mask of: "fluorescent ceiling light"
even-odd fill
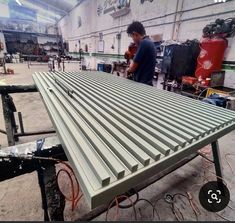
[[[15,0],[20,6],[22,6],[22,2],[21,4],[20,0]]]

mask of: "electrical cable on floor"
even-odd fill
[[[57,182],[59,187],[59,176],[62,172],[66,173],[69,178],[71,186],[72,194],[72,196],[70,197],[66,196],[62,191],[60,187],[59,188],[59,189],[61,193],[68,202],[69,200],[72,204],[72,206],[71,208],[73,212],[74,210],[81,198],[82,198],[83,194],[82,193],[79,197],[80,191],[80,186],[77,180],[73,170],[71,166],[65,162],[64,161],[60,161],[58,162],[66,166],[70,171],[64,168],[60,169],[57,174]],[[73,178],[74,180],[75,178],[75,184],[74,182]],[[76,187],[75,185],[76,183]],[[77,191],[76,189],[77,187]]]
[[[124,209],[133,208],[134,216],[136,221],[138,220],[137,215],[136,207],[137,203],[142,202],[147,202],[152,208],[153,209],[153,213],[152,220],[154,220],[155,214],[154,212],[156,212],[157,215],[159,220],[160,220],[160,217],[154,205],[151,201],[148,200],[143,198],[139,198],[139,194],[136,192],[135,191],[136,197],[135,201],[132,201],[129,196],[124,195],[118,196],[113,199],[110,204],[106,213],[106,220],[107,222],[109,212],[114,203],[115,203],[116,211],[115,219],[118,220],[119,216],[119,209]],[[119,200],[124,198],[130,201],[130,204],[126,205],[121,205]],[[141,216],[142,219],[142,214],[140,208],[138,209]]]
[[[184,220],[184,217],[182,213],[178,207],[176,205],[174,199],[175,195],[176,195],[178,194],[173,195],[169,194],[165,194],[165,202],[169,203],[170,204],[170,208],[172,212],[177,220],[177,221],[181,221]]]
[[[217,216],[227,221],[233,221],[217,213],[215,213]]]
[[[209,158],[203,157],[207,155],[208,154],[202,153],[204,156],[200,156],[202,157],[201,162],[202,160],[202,167],[204,170],[204,174],[203,178],[206,180],[207,183],[209,181],[207,177],[206,176],[206,172],[209,172],[215,176],[217,177],[215,178],[221,179],[226,186],[228,185],[227,182],[223,179],[225,178],[221,178],[221,177],[216,175],[216,173],[215,173],[208,169],[213,166],[214,162],[209,160]],[[201,155],[200,153],[197,154]],[[207,164],[209,165],[204,165]]]
[[[131,207],[137,203],[139,199],[139,193],[137,192],[133,189],[130,190],[133,191],[136,196],[136,197],[135,201],[131,201],[133,202],[133,204],[125,205],[119,203],[119,205],[118,203],[119,208],[123,209],[127,209]],[[127,195],[125,196],[131,195],[131,193],[130,195],[128,191],[125,195]]]
[[[160,200],[164,200],[166,203],[170,204],[170,209],[174,215],[178,222],[179,221],[184,221],[185,219],[183,214],[177,206],[175,200],[176,196],[181,196],[185,197],[188,201],[190,206],[193,211],[197,221],[198,221],[198,215],[202,214],[201,213],[199,209],[193,200],[193,199],[192,195],[188,192],[186,194],[178,193],[172,195],[168,193],[166,194],[165,194],[164,198],[160,198],[154,202],[154,208]]]
[[[184,221],[184,217],[182,213],[179,208],[178,209],[174,203],[172,203],[171,207],[172,211],[175,216],[178,222],[179,221]],[[179,212],[180,216],[178,214]]]
[[[154,213],[155,211],[158,216],[159,221],[160,217],[156,209],[156,204],[157,206],[158,201],[163,200],[167,203],[170,204],[170,208],[172,212],[177,220],[178,221],[184,221],[185,219],[184,215],[183,214],[180,209],[180,208],[177,207],[176,202],[175,200],[177,196],[181,196],[187,199],[197,221],[198,221],[198,215],[202,214],[201,213],[200,210],[197,206],[192,197],[191,193],[187,192],[185,193],[187,194],[177,193],[172,195],[166,194],[165,199],[161,198],[157,200],[153,203],[146,199],[139,199],[138,194],[139,193],[136,193],[137,197],[135,201],[129,200],[131,201],[129,205],[120,205],[118,200],[122,197],[128,198],[131,199],[129,197],[125,196],[116,197],[111,203],[106,214],[106,221],[109,211],[115,201],[116,203],[116,207],[117,211],[115,220],[119,219],[118,218],[119,212],[119,208],[124,208],[122,209],[133,207],[135,215],[135,219],[137,220],[137,213],[135,207],[136,204],[140,201],[144,201],[151,205],[153,209],[153,220],[154,218]],[[208,172],[214,175],[217,179],[221,179],[226,186],[228,185],[226,181],[222,177],[215,175],[217,174],[212,171],[208,169],[214,165],[213,161],[208,158],[202,156],[202,166],[204,170],[203,180],[206,182],[210,181],[208,177],[206,175]],[[218,213],[215,213],[217,216],[227,221],[231,221],[231,220]],[[140,208],[138,208],[141,218],[142,220],[142,213]],[[226,158],[226,160],[231,170],[232,170],[232,167]],[[229,205],[228,206],[231,210],[235,211],[235,209]],[[226,157],[230,155],[235,155],[235,154],[226,154]],[[205,156],[208,154],[201,153]],[[196,185],[200,185],[202,184],[198,184]]]
[[[205,175],[206,172],[208,172],[212,174],[218,179],[222,180],[225,185],[225,186],[229,186],[228,185],[224,178],[221,177],[216,175],[217,174],[212,171],[208,169],[213,165],[213,162],[208,161],[208,159],[207,159],[202,156],[202,161],[201,159],[202,163],[202,167],[204,170],[204,175],[203,177],[206,181],[207,183],[209,180]],[[205,163],[210,164],[208,165],[204,165]]]
[[[165,199],[166,198],[161,198],[157,199],[154,203],[154,206],[153,213],[155,208],[156,211],[156,206],[159,201],[161,200],[165,201],[167,204],[168,202],[167,203]],[[172,210],[170,206],[169,208],[171,210]],[[160,214],[159,217],[160,219]]]
[[[153,209],[153,220],[154,218],[154,213],[155,211],[158,216],[158,217],[160,221],[160,217],[152,202],[146,199],[142,198],[140,200],[139,195],[140,194],[133,189],[131,191],[133,190],[136,196],[136,198],[134,202],[132,203],[134,204],[128,205],[123,205],[119,204],[119,206],[118,204],[119,208],[124,209],[132,207],[134,205],[135,205],[141,201],[144,201],[150,204]]]
[[[226,186],[228,186],[227,182],[224,180],[225,179],[221,177],[216,175],[217,174],[213,172],[208,169],[208,167],[211,167],[209,166],[208,165],[206,169],[204,165],[203,165],[202,166],[204,170],[204,174],[203,178],[206,179],[206,183],[207,182],[211,181],[206,177],[205,176],[205,172],[207,171],[212,174],[218,179],[221,179]],[[217,216],[227,221],[231,221],[231,220],[218,213],[215,213]],[[235,154],[226,154],[225,157],[225,159],[227,162],[230,168],[231,168],[231,166],[227,159],[226,158],[227,156],[226,155],[235,155]],[[208,163],[209,162],[206,158],[202,157],[202,165],[203,163],[203,160]],[[234,207],[233,209],[230,205],[226,206],[228,207],[232,210],[235,211]]]
[[[190,205],[192,208],[198,222],[198,215],[202,214],[201,213],[199,209],[194,201],[192,196],[190,192],[186,192],[187,195],[189,200]]]
[[[175,201],[175,197],[178,196],[182,196],[186,198],[187,198],[193,211],[197,221],[198,221],[198,215],[202,214],[201,213],[199,209],[195,203],[194,202],[190,193],[188,192],[187,191],[186,195],[179,193],[172,195],[168,195],[167,199],[165,196],[165,200],[167,203],[171,203],[171,208],[172,212],[175,216],[178,222],[179,221],[185,220],[184,217],[184,216],[178,207],[176,206]],[[203,157],[202,158],[202,166],[204,170],[204,175],[208,172],[212,174],[217,178],[222,180],[225,185],[228,185],[226,181],[222,178],[216,175],[217,174],[213,172],[208,169],[213,165],[213,161],[211,161]],[[230,221],[232,221],[220,214],[216,213],[215,213],[216,215],[225,220]],[[204,176],[203,175],[203,179],[207,182],[209,181],[208,177]],[[162,197],[155,202],[155,206],[156,205],[158,201],[162,199]],[[235,210],[235,209],[228,205],[228,206],[231,210]],[[200,185],[202,184],[198,184],[196,185]],[[234,153],[233,155],[235,155]],[[170,200],[171,199],[173,200]]]
[[[200,214],[200,210],[199,209],[194,202],[193,199],[192,195],[188,192],[187,191],[186,195],[181,193],[177,193],[173,195],[173,205],[175,202],[175,200],[174,200],[176,196],[181,196],[185,197],[188,201],[190,206],[193,211],[197,221],[198,221],[198,214]],[[181,215],[184,221],[184,217],[182,213],[180,212]]]
[[[146,199],[142,198],[138,200],[137,203],[141,202],[139,201],[144,201],[151,205],[151,206],[153,210],[153,215],[152,219],[154,220],[155,215],[154,214],[155,211],[157,215],[159,220],[160,220],[160,217],[153,203]]]
[[[68,169],[63,168],[60,170],[58,172],[56,177],[58,186],[60,192],[64,197],[67,200],[72,202],[72,211],[74,211],[74,210],[81,198],[82,198],[83,194],[82,193],[79,197],[80,191],[80,186],[76,178],[73,170],[71,166],[67,163],[61,160],[51,157],[43,157],[31,155],[23,155],[15,157],[15,156],[4,154],[0,154],[0,158],[4,158],[2,159],[9,158],[15,158],[23,160],[36,160],[51,161],[56,162],[56,163],[65,165],[70,171],[66,170]],[[71,198],[66,196],[61,190],[61,189],[58,182],[59,176],[62,172],[66,173],[69,178],[71,185],[72,194]],[[76,193],[75,188],[77,188],[77,192]],[[75,178],[75,184],[74,182],[73,178],[74,180]]]
[[[72,206],[71,208],[73,212],[74,210],[81,198],[82,198],[83,194],[82,193],[79,197],[80,191],[80,186],[78,181],[77,180],[72,167],[67,163],[64,161],[50,157],[44,157],[32,156],[31,159],[42,160],[53,161],[63,165],[66,166],[67,169],[63,168],[59,170],[56,177],[59,190],[66,200],[72,202]],[[66,173],[69,179],[71,184],[71,188],[72,192],[70,193],[72,194],[71,198],[65,195],[62,191],[59,185],[59,176],[62,172]],[[75,184],[74,182],[73,178],[74,180],[75,178]],[[75,191],[76,189],[77,187],[77,192]]]
[[[124,195],[120,195],[120,196],[115,197],[111,202],[106,213],[106,221],[108,221],[108,215],[110,210],[114,203],[115,201],[116,210],[115,221],[117,221],[119,217],[119,201],[117,200],[122,199],[128,199],[130,202],[131,206],[133,209],[134,214],[135,218],[135,221],[137,221],[137,212],[135,208],[135,206],[133,202],[128,196]]]
[[[142,215],[141,208],[138,208],[140,215],[140,220],[143,220]]]

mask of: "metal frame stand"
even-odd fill
[[[31,159],[29,155],[29,157],[25,156],[25,150],[29,150],[29,154],[33,154],[38,157],[46,158],[49,157],[67,161],[67,157],[64,153],[63,149],[56,137],[49,138],[43,139],[37,141],[37,143],[33,142],[6,148],[3,151],[0,160],[0,170],[1,168],[0,182],[18,176],[28,173],[30,173],[36,170],[38,174],[38,183],[40,187],[42,203],[42,207],[44,211],[44,221],[64,221],[63,213],[65,206],[65,199],[61,193],[58,184],[56,174],[56,162],[52,160],[42,159]],[[18,151],[16,156],[12,155],[15,147]]]
[[[62,194],[60,193],[56,175],[56,170],[55,163],[51,162],[46,162],[46,163],[38,159],[37,164],[37,169],[38,181],[40,188],[42,200],[42,205],[44,212],[44,221],[64,221],[64,217],[63,213],[65,206],[65,200]],[[37,150],[35,153],[36,156],[42,156],[42,150],[45,140],[46,139],[39,139],[41,140],[37,140]]]
[[[211,143],[212,148],[215,170],[217,178],[218,186],[222,193],[224,192],[224,185],[223,178],[223,174],[221,166],[221,158],[219,148],[218,140],[217,140]]]
[[[7,135],[8,145],[14,145],[16,140],[17,141],[18,141],[18,137],[14,135],[17,133],[17,128],[15,120],[14,113],[16,110],[15,105],[14,107],[13,99],[7,94],[3,94],[1,95],[2,101],[3,112],[4,118],[6,131],[5,131]],[[4,133],[4,129],[0,132]]]
[[[5,57],[3,57],[3,62],[4,74],[7,74],[6,64]]]
[[[25,132],[23,124],[23,121],[21,112],[18,112],[19,123],[20,127],[20,131],[21,132],[17,133],[18,127],[16,124],[14,113],[17,111],[14,103],[12,97],[8,94],[17,93],[30,93],[37,92],[37,89],[35,85],[12,85],[10,86],[0,86],[0,92],[2,101],[3,113],[6,131],[0,129],[0,133],[5,134],[7,135],[8,145],[11,146],[15,145],[15,142],[19,140],[19,136],[20,137],[35,135],[48,134],[55,133],[55,130],[48,130],[32,132]]]

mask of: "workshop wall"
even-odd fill
[[[109,57],[102,57],[102,55],[98,54],[100,37],[99,32],[104,36],[101,38],[104,42],[104,54],[123,55],[131,41],[126,32],[127,25],[134,20],[138,20],[142,22],[146,28],[147,34],[150,35],[162,34],[164,40],[176,39],[174,40],[184,41],[188,39],[200,39],[202,35],[202,30],[204,26],[218,18],[224,18],[235,17],[235,1],[229,1],[225,3],[215,4],[213,0],[153,0],[154,1],[147,0],[143,1],[139,0],[127,0],[119,1],[115,0],[111,1],[105,0],[85,0],[58,23],[59,31],[62,35],[64,40],[69,43],[69,50],[71,53],[78,52],[79,48],[85,49],[85,45],[89,45],[88,49],[89,53],[96,53],[96,57],[90,63],[91,68],[96,68],[98,62],[103,61],[107,61],[118,60],[115,56],[113,58],[109,55]],[[125,15],[114,18],[112,16],[112,7],[115,6],[114,2],[127,4],[130,3],[129,10]],[[226,61],[235,61],[235,38],[230,39],[230,46],[226,53]],[[120,32],[121,38],[119,41],[116,36]],[[86,60],[91,60],[91,56],[86,56]],[[235,70],[234,73],[234,85],[235,83]],[[120,9],[116,8],[117,12]]]
[[[91,0],[89,1],[85,1],[71,12],[70,15],[62,19],[59,23],[59,28],[64,39],[68,41],[69,43],[70,52],[75,51],[75,45],[78,44],[78,39],[82,42],[92,42],[93,45],[95,43],[90,40],[94,37],[99,41],[99,33],[102,32],[103,34],[103,39],[105,42],[105,53],[111,53],[118,54],[118,42],[115,35],[121,32],[121,40],[120,53],[124,53],[128,46],[131,41],[131,39],[127,37],[126,32],[127,25],[133,20],[137,20],[150,19],[157,16],[164,16],[157,21],[158,24],[173,21],[174,15],[164,17],[165,14],[171,13],[175,11],[176,4],[172,4],[172,1],[160,0],[151,2],[147,1],[142,4],[138,0],[130,1],[130,11],[128,14],[118,18],[113,19],[109,13],[98,16],[97,10],[99,6],[104,7],[105,0]],[[169,33],[169,29],[165,27],[158,26],[153,28],[146,28],[148,34],[165,34],[163,39],[170,39]],[[156,20],[152,20],[154,21],[145,22],[144,25],[152,25],[156,24]],[[81,18],[81,27],[77,27],[78,16],[82,17]],[[114,49],[110,49],[113,44],[114,42]],[[98,53],[98,44],[95,48]],[[91,12],[88,15],[87,11]],[[148,18],[145,16],[148,15]]]

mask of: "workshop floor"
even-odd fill
[[[235,220],[235,152],[233,151],[235,147],[235,131],[218,140],[221,150],[222,163],[224,172],[224,178],[230,190],[231,198],[230,206],[217,214],[208,212],[201,207],[198,200],[198,193],[205,179],[216,179],[210,171],[214,171],[213,166],[205,168],[207,164],[200,156],[192,161],[140,192],[140,197],[148,200],[153,203],[157,200],[164,197],[166,193],[174,194],[190,192],[200,211],[197,215],[199,220],[227,220]],[[28,174],[9,180],[0,183],[0,221],[13,220],[23,221],[32,220],[43,220],[43,212],[41,206],[41,198],[36,173]],[[22,112],[24,122],[26,130],[31,131],[52,129],[53,127],[38,93],[31,93],[29,94],[22,94],[12,95],[18,111]],[[7,64],[7,67],[14,69],[15,75],[0,75],[0,83],[11,84],[33,84],[32,75],[35,71],[48,71],[47,65],[35,65],[28,69],[27,64]],[[65,211],[65,220],[74,220],[78,218],[89,211],[88,207],[83,197],[75,211],[71,212],[71,204],[67,203]],[[156,207],[162,221],[167,220],[178,220],[170,208],[170,205],[163,200],[158,200]],[[185,220],[196,220],[195,215],[190,206],[185,198],[179,197],[176,201],[177,206]],[[150,205],[146,202],[142,201],[136,205],[138,220],[152,220],[152,210]],[[120,210],[120,220],[134,220],[133,209],[128,209]],[[20,139],[19,143],[29,142],[45,136],[35,136],[31,137],[25,137]],[[0,143],[2,148],[8,146],[5,135],[0,134]],[[115,220],[116,212],[115,207],[109,211],[108,220]],[[3,117],[1,103],[0,106],[0,129],[4,129]],[[77,64],[66,64],[66,70],[76,70]],[[94,220],[105,220],[105,213]],[[203,150],[210,156],[210,148],[209,146]],[[227,160],[224,158],[227,153],[234,153],[234,156],[227,156]],[[65,186],[66,180],[61,183]],[[158,220],[157,215],[153,220]],[[155,85],[161,86],[157,82]]]

